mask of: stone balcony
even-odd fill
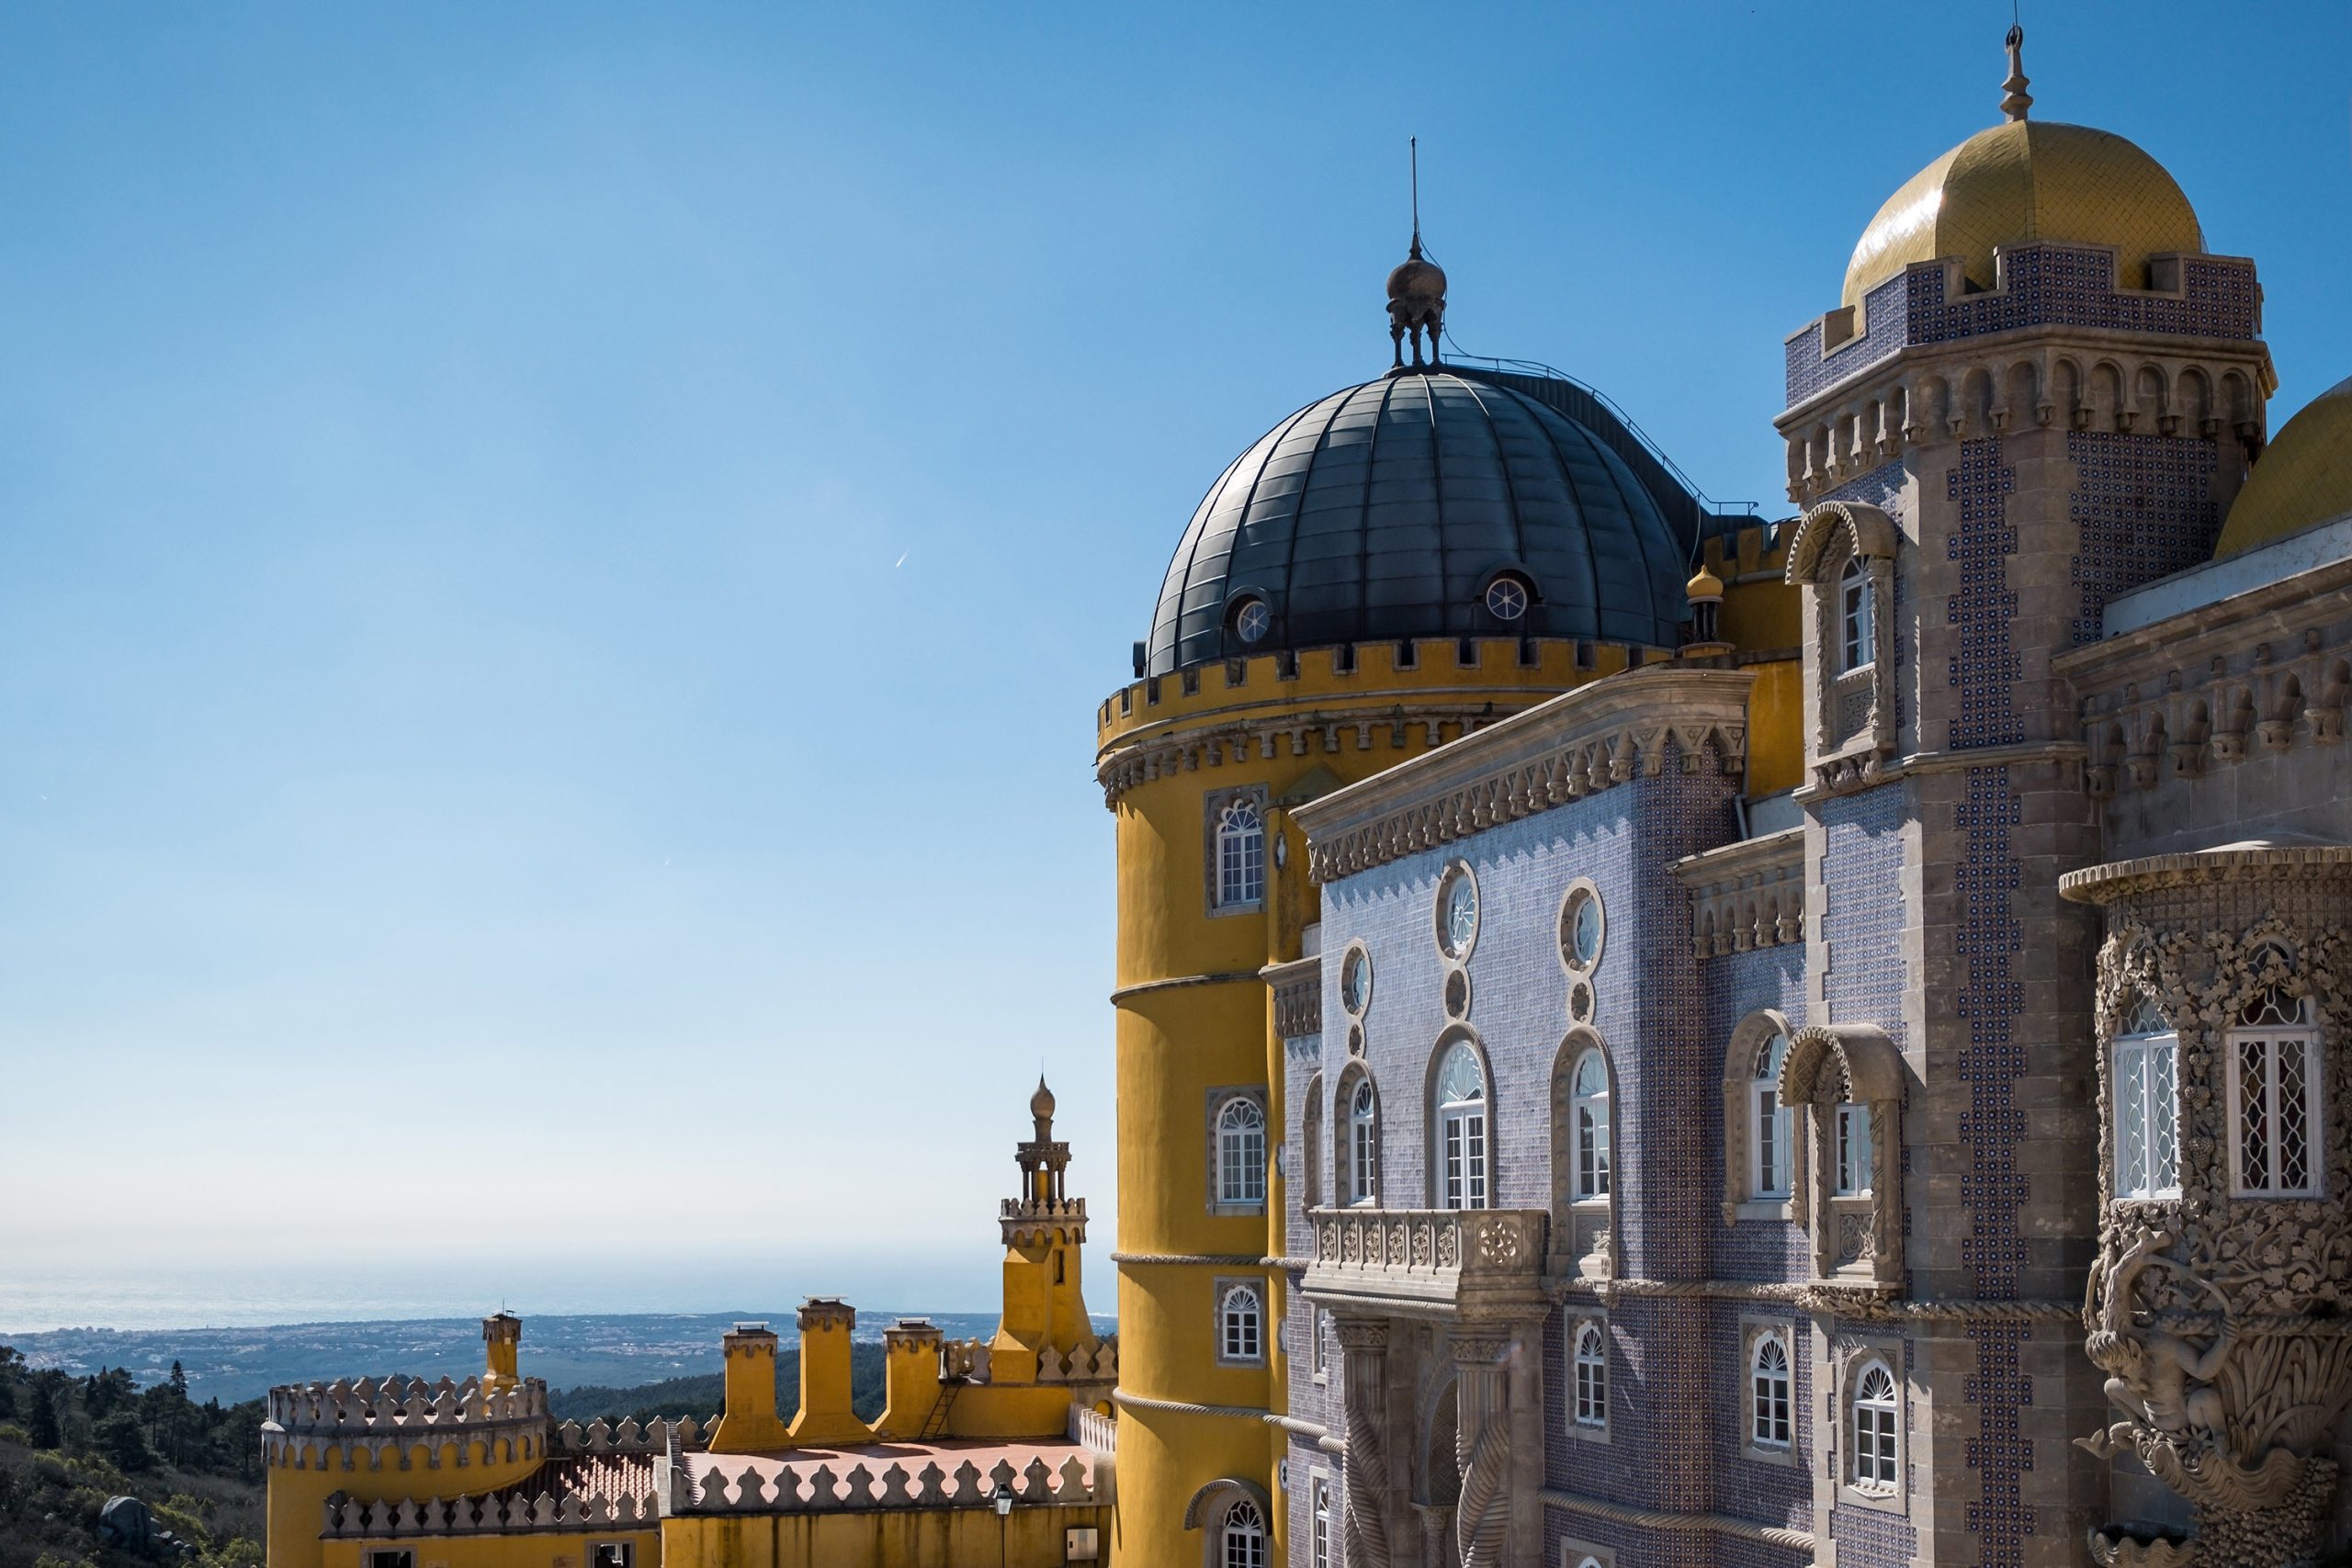
[[[1315,1303],[1336,1313],[1361,1315],[1518,1317],[1542,1312],[1545,1300],[1544,1276],[1549,1214],[1541,1210],[1404,1210],[1350,1207],[1311,1209],[1316,1247],[1302,1287]]]

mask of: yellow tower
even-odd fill
[[[1437,342],[1446,281],[1433,264],[1416,258],[1389,279],[1398,367],[1299,410],[1235,460],[1200,504],[1170,565],[1149,638],[1135,646],[1134,680],[1098,709],[1098,773],[1115,820],[1118,913],[1114,1007],[1119,1134],[1118,1492],[1110,1552],[1118,1563],[1191,1568],[1225,1517],[1263,1529],[1271,1561],[1284,1551],[1285,1371],[1282,1325],[1301,1335],[1283,1265],[1306,1241],[1287,1234],[1283,1176],[1272,1156],[1285,1122],[1281,1036],[1263,970],[1316,953],[1317,905],[1290,808],[1585,682],[1663,657],[1688,642],[1686,589],[1700,536],[1728,532],[1591,392],[1566,380],[1419,362],[1419,329]],[[1406,331],[1416,331],[1416,364],[1401,364]]]

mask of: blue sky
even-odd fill
[[[628,1254],[661,1258],[660,1305],[734,1306],[751,1270],[945,1309],[991,1299],[993,1211],[1040,1064],[1059,1093],[1081,1190],[1111,1211],[1110,823],[1091,776],[1091,710],[1119,682],[1190,509],[1229,457],[1295,406],[1385,366],[1381,280],[1405,244],[1405,139],[1421,137],[1424,230],[1452,277],[1450,327],[1468,351],[1545,359],[1606,389],[1713,495],[1781,508],[1774,413],[1781,338],[1836,301],[1848,252],[1881,198],[1996,112],[2007,6],[782,7],[413,6],[11,6],[0,22],[0,1062],[11,1090],[0,1256],[45,1271],[52,1301],[137,1256],[162,1267],[447,1270],[465,1292],[586,1277],[628,1305]],[[2036,113],[2128,133],[2176,172],[2218,251],[2258,259],[2284,414],[2352,370],[2350,10],[2043,4],[2027,17]]]

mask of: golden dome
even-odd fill
[[[1916,263],[1953,255],[1964,258],[1966,276],[1982,288],[1994,286],[1994,249],[2050,240],[2116,247],[2122,288],[2145,288],[2150,255],[2204,249],[2197,215],[2176,182],[2156,160],[2122,137],[2090,128],[2016,118],[1972,136],[1919,172],[1885,202],[1860,239],[1846,273],[1843,303],[1857,307],[1870,290]]]
[[[2352,512],[2352,379],[2346,379],[2316,397],[2289,421],[2255,464],[2250,476],[2230,510],[2215,550],[2216,558],[2230,556]]]
[[[1693,602],[1722,598],[1724,589],[1722,580],[1702,565],[1697,573],[1692,576],[1686,584],[1686,598]]]

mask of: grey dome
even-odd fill
[[[1223,658],[1333,644],[1431,637],[1514,636],[1677,647],[1687,611],[1683,585],[1701,509],[1589,391],[1562,380],[1451,368],[1391,376],[1334,393],[1294,413],[1235,460],[1201,501],[1167,571],[1140,672],[1158,675]],[[1488,585],[1509,572],[1528,588],[1525,614],[1507,621],[1487,606]],[[1235,615],[1254,600],[1265,607],[1249,612],[1256,638],[1245,640]]]

